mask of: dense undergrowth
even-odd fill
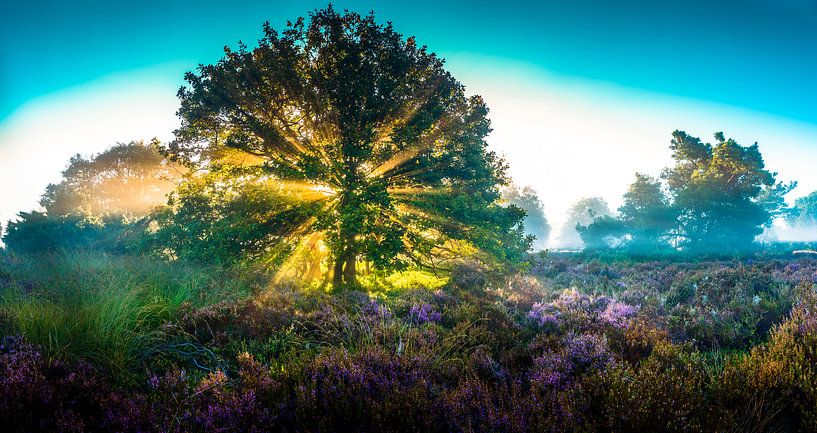
[[[817,261],[788,259],[675,262],[600,261],[566,255],[534,258],[527,273],[508,277],[463,264],[447,279],[414,273],[368,280],[365,290],[326,291],[271,284],[262,276],[137,257],[76,254],[29,257],[3,255],[0,268],[2,342],[0,348],[0,414],[6,431],[459,431],[468,432],[521,431],[813,431],[817,426],[817,306],[813,284],[817,279]]]

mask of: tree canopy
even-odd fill
[[[544,212],[544,206],[534,189],[528,186],[524,188],[512,183],[502,189],[502,198],[506,203],[514,205],[524,210],[526,214],[523,225],[526,234],[535,236],[532,246],[534,250],[543,250],[547,248],[547,243],[550,235],[551,229]]]
[[[113,215],[140,216],[146,215],[154,206],[165,204],[168,194],[176,187],[176,183],[182,176],[184,167],[168,162],[158,151],[158,140],[147,144],[140,141],[127,143],[119,143],[100,153],[89,158],[78,155],[72,157],[67,168],[62,172],[63,178],[59,183],[48,185],[40,201],[49,217],[59,217],[71,215],[103,217]]]
[[[748,248],[754,240],[784,207],[783,196],[795,187],[795,183],[785,184],[776,182],[776,174],[767,170],[757,144],[742,146],[732,139],[726,139],[721,132],[715,134],[716,144],[703,143],[699,138],[690,136],[682,131],[675,131],[670,145],[676,165],[665,170],[664,174],[674,206],[678,210],[682,247],[690,250],[717,251],[738,250]]]
[[[3,240],[8,248],[17,252],[39,253],[60,250],[91,249],[105,250],[111,252],[123,252],[135,246],[141,228],[139,220],[153,209],[166,203],[168,194],[173,191],[186,170],[183,166],[170,162],[158,152],[159,143],[155,140],[149,144],[141,142],[119,143],[96,155],[85,157],[78,155],[71,157],[59,183],[48,185],[39,202],[45,211],[20,212],[15,220],[9,222]]]
[[[644,174],[636,173],[635,179],[623,197],[625,203],[619,208],[617,217],[607,216],[597,219],[587,226],[578,229],[587,249],[603,249],[615,246],[625,248],[632,253],[650,253],[670,248],[677,224],[676,213],[663,189],[660,181]]]
[[[671,233],[676,224],[676,210],[672,207],[669,199],[662,189],[662,185],[660,181],[644,174],[636,173],[636,179],[629,187],[623,197],[624,201],[623,205],[618,209],[621,219],[628,228],[630,236],[628,243],[631,248],[642,250],[665,247],[669,245]]]
[[[817,190],[807,195],[799,198],[794,202],[794,206],[787,213],[786,218],[789,222],[791,224],[799,226],[817,226]]]
[[[238,224],[229,214],[240,211],[252,227],[221,230],[218,239],[232,244],[238,250],[305,261],[294,267],[312,276],[324,263],[335,284],[355,283],[358,263],[385,270],[409,266],[441,267],[464,254],[476,254],[505,262],[519,260],[531,241],[522,235],[523,210],[499,205],[499,187],[506,182],[504,161],[488,149],[484,138],[490,131],[487,106],[479,96],[466,97],[463,86],[446,71],[440,58],[395,31],[391,24],[378,24],[372,16],[337,12],[331,7],[292,22],[280,33],[265,23],[263,37],[253,50],[240,43],[238,50],[225,49],[225,56],[217,64],[199,66],[198,71],[186,74],[187,86],[179,90],[181,127],[166,153],[206,174],[191,177],[189,186],[180,190],[172,208],[160,222],[159,234],[176,231],[175,239],[215,240],[211,224]],[[240,192],[249,185],[252,193]]]
[[[716,145],[706,143],[681,131],[674,131],[671,146],[675,165],[664,170],[661,181],[642,174],[636,174],[636,179],[624,196],[624,205],[619,208],[619,216],[600,219],[580,229],[584,242],[592,248],[626,247],[630,252],[651,253],[678,247],[688,252],[734,252],[748,249],[774,218],[786,212],[784,196],[794,188],[795,183],[784,184],[776,181],[776,174],[766,170],[757,144],[745,147],[719,133],[715,133]]]
[[[580,249],[584,247],[584,243],[577,228],[588,226],[593,223],[596,219],[613,216],[609,206],[603,198],[597,197],[587,197],[579,200],[571,206],[567,213],[567,218],[562,228],[559,239],[559,244],[564,248]]]

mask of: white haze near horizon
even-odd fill
[[[490,108],[493,131],[488,140],[491,148],[506,158],[511,176],[518,185],[529,185],[538,192],[553,230],[549,245],[554,248],[568,208],[580,197],[601,196],[615,209],[637,170],[655,176],[670,163],[669,139],[672,131],[680,128],[709,142],[714,132],[721,131],[745,145],[758,142],[769,170],[780,172],[779,180],[797,180],[800,186],[787,198],[790,202],[817,189],[817,173],[813,165],[817,158],[817,125],[796,121],[733,107],[621,87],[614,84],[556,75],[527,64],[468,53],[449,53],[447,65],[452,74],[465,84],[467,93],[482,95]],[[176,92],[183,72],[191,66],[177,63],[113,75],[30,101],[0,123],[0,219],[4,224],[18,212],[38,209],[38,200],[48,183],[57,182],[71,155],[97,153],[118,142],[154,138],[169,140],[178,124]],[[778,237],[787,240],[817,240],[817,230],[793,231],[778,223]]]

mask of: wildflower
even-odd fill
[[[614,302],[613,300],[606,296],[599,296],[593,300],[592,305],[593,309],[598,311],[602,311],[606,309],[610,304]]]
[[[149,379],[148,383],[151,389],[158,389],[161,383],[160,379],[157,375],[153,374]]]
[[[601,319],[614,326],[620,328],[625,328],[629,323],[630,319],[636,315],[637,307],[625,303],[617,302],[611,302],[600,316]]]
[[[559,312],[554,310],[547,305],[540,303],[535,303],[526,316],[540,327],[559,327]]]
[[[423,324],[429,322],[439,322],[441,319],[441,314],[435,310],[429,303],[422,303],[420,304],[415,304],[410,308],[409,316],[414,323],[419,324]]]
[[[387,307],[378,303],[376,300],[372,300],[362,308],[363,313],[371,317],[382,319],[386,319],[392,316]]]
[[[549,350],[534,360],[534,368],[531,375],[531,383],[543,387],[561,387],[579,375],[602,370],[615,361],[609,351],[606,339],[602,336],[587,333],[582,335],[568,334],[563,338],[562,347],[556,351]]]

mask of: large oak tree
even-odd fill
[[[243,184],[253,185],[255,203],[269,203],[267,212],[253,212],[259,231],[252,245],[259,252],[257,239],[262,239],[261,253],[280,250],[278,244],[290,244],[289,252],[318,258],[320,249],[327,249],[326,264],[335,284],[353,283],[360,263],[387,270],[411,264],[436,267],[467,250],[505,261],[519,259],[531,241],[522,235],[523,210],[498,205],[499,188],[505,181],[505,163],[486,147],[485,137],[490,131],[487,106],[479,96],[466,97],[463,86],[444,69],[443,60],[395,31],[391,24],[378,24],[372,16],[336,12],[332,7],[311,13],[309,20],[298,19],[280,33],[265,23],[263,37],[252,50],[241,43],[238,50],[225,49],[225,56],[216,64],[200,66],[197,72],[186,74],[187,86],[180,90],[182,125],[168,151],[172,157],[202,169],[207,175],[192,178],[191,182],[211,182],[211,188],[236,199]],[[284,195],[286,200],[261,200],[258,195],[267,185],[270,195]],[[209,231],[187,234],[206,241]],[[203,216],[214,221],[225,216],[215,212]],[[311,263],[303,273],[313,274],[318,263]],[[281,212],[288,212],[287,224],[280,224]],[[286,202],[279,210],[272,204]],[[267,218],[278,222],[265,225]]]

